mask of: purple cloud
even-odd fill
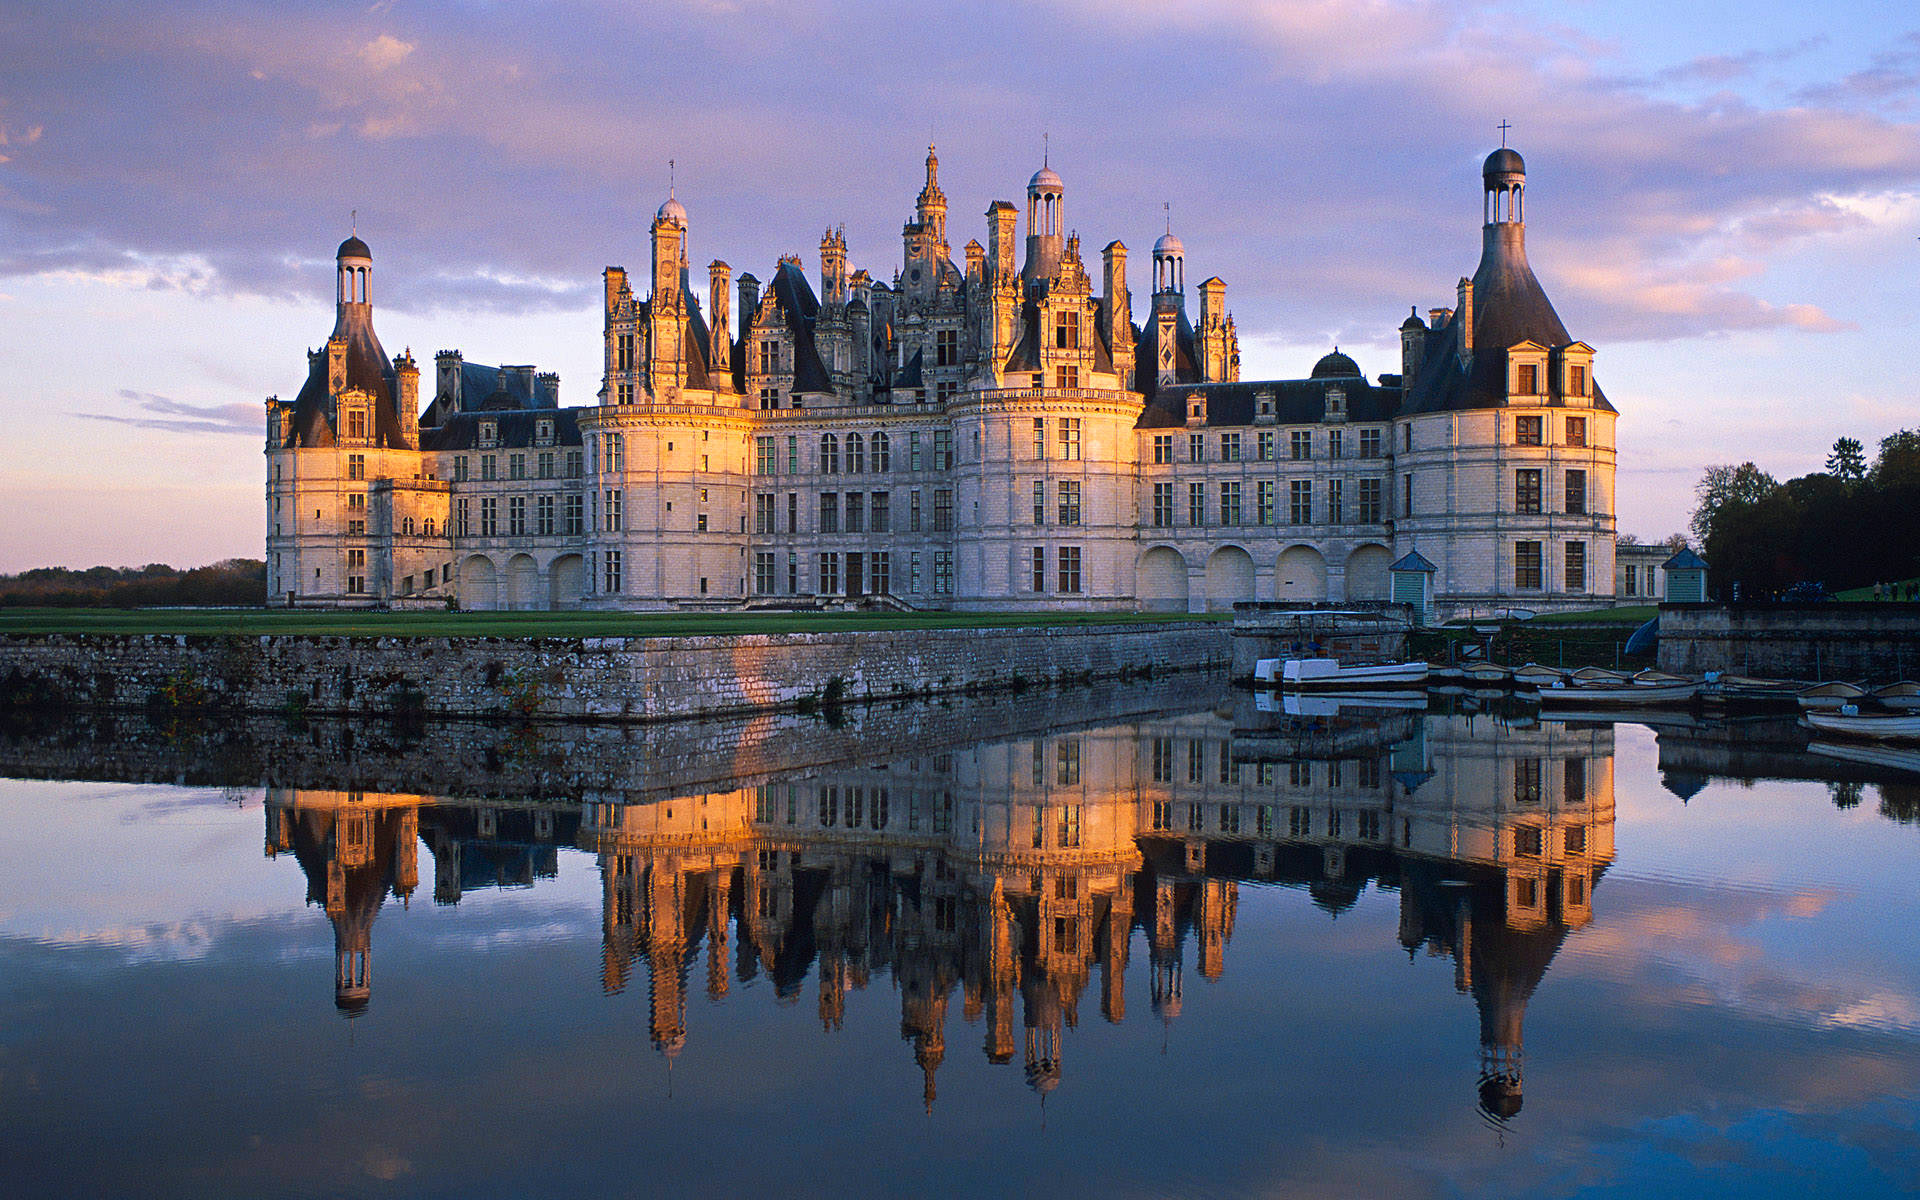
[[[139,428],[178,433],[243,434],[254,437],[264,436],[265,420],[261,406],[243,403],[197,405],[174,400],[164,396],[122,388],[117,395],[132,403],[134,411],[118,413],[79,412],[71,414],[82,419],[121,424]]]

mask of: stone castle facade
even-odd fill
[[[841,230],[821,237],[817,290],[797,256],[782,257],[766,283],[710,262],[704,306],[690,275],[688,210],[671,196],[654,217],[645,297],[622,267],[604,272],[604,382],[593,406],[560,408],[557,377],[526,367],[482,367],[449,350],[436,356],[433,397],[423,411],[411,353],[388,360],[372,328],[371,250],[355,236],[338,249],[337,326],[293,403],[268,400],[268,592],[280,604],[648,609],[823,603],[870,597],[930,608],[1204,611],[1244,600],[1373,600],[1425,584],[1439,616],[1483,606],[1586,608],[1611,601],[1614,589],[1614,411],[1592,378],[1593,347],[1570,336],[1529,267],[1524,244],[1524,164],[1504,147],[1483,166],[1483,256],[1449,306],[1403,322],[1399,370],[1371,380],[1337,349],[1300,379],[1242,381],[1236,332],[1218,276],[1200,283],[1197,320],[1188,313],[1183,243],[1169,232],[1154,244],[1144,325],[1136,320],[1123,243],[1102,249],[1098,289],[1065,218],[1066,186],[1047,166],[1029,180],[1025,218],[1006,200],[987,208],[985,236],[952,258],[935,154],[903,235],[903,263],[889,283],[850,268]]]

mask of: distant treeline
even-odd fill
[[[1709,467],[1695,489],[1700,503],[1693,516],[1693,531],[1711,568],[1712,588],[1722,600],[1733,598],[1736,583],[1742,599],[1766,599],[1801,583],[1818,584],[1832,592],[1910,579],[1920,574],[1920,431],[1902,430],[1880,440],[1876,458],[1869,464],[1860,441],[1843,437],[1836,442],[1824,470],[1780,483],[1751,463]]]
[[[161,563],[135,568],[92,567],[87,569],[37,568],[14,575],[0,575],[0,607],[260,606],[265,602],[266,565],[262,560],[232,559],[186,570]]]

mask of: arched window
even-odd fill
[[[849,474],[863,474],[866,469],[864,440],[859,433],[849,433],[846,438],[847,468]]]
[[[871,457],[870,464],[874,473],[886,473],[890,471],[890,442],[887,434],[882,432],[873,434],[870,440]]]
[[[835,434],[827,433],[821,435],[819,448],[820,472],[827,474],[838,474],[840,469],[838,440]]]
[[[429,517],[424,520],[423,532],[425,536],[430,537],[435,536],[435,522],[433,518]]]

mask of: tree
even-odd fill
[[[1908,488],[1920,486],[1920,430],[1901,430],[1882,439],[1879,444],[1879,455],[1872,468],[1871,477],[1876,486],[1883,489]]]
[[[1853,482],[1865,477],[1866,465],[1862,443],[1855,438],[1841,437],[1835,443],[1826,464],[1828,473],[1844,481]]]
[[[1690,523],[1695,539],[1702,546],[1712,541],[1716,520],[1729,505],[1760,503],[1778,489],[1778,482],[1751,462],[1735,465],[1718,465],[1708,467],[1695,489],[1698,502]]]

